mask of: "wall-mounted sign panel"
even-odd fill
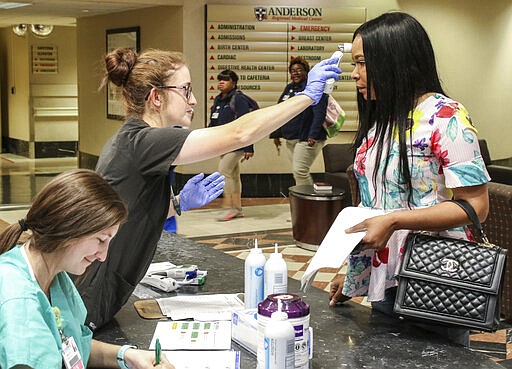
[[[58,74],[58,59],[57,46],[44,46],[32,45],[32,74]]]
[[[355,7],[343,8],[260,6],[207,5],[206,44],[206,99],[207,115],[217,93],[217,76],[220,71],[230,69],[236,72],[239,77],[238,87],[256,100],[263,107],[275,104],[289,80],[288,65],[291,59],[299,56],[308,61],[311,67],[319,61],[330,57],[339,43],[350,42],[355,29],[366,20],[366,8]],[[347,113],[347,118],[343,130],[355,130],[357,126],[356,90],[350,75],[353,68],[351,64],[351,55],[345,55],[341,66],[343,73],[339,82],[335,84],[333,95]]]

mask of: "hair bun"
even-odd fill
[[[106,70],[109,80],[117,86],[121,86],[125,85],[131,71],[137,60],[137,53],[133,49],[123,48],[115,49],[106,55],[105,60],[106,66]]]

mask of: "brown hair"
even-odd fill
[[[289,72],[291,72],[291,70],[292,66],[298,64],[302,66],[305,70],[306,74],[307,73],[310,71],[310,67],[308,62],[304,59],[300,57],[296,57],[292,59],[289,64]]]
[[[122,88],[126,115],[129,116],[141,117],[145,110],[145,101],[147,96],[153,87],[165,85],[167,79],[173,75],[174,71],[185,65],[184,59],[182,54],[178,52],[173,52],[154,49],[149,49],[138,55],[133,49],[118,48],[112,51],[105,56],[105,74],[101,83],[100,88],[104,87],[108,81],[109,81]]]
[[[14,247],[23,231],[27,229],[31,231],[30,241],[32,246],[41,252],[50,253],[62,248],[67,247],[70,241],[86,237],[120,223],[124,222],[127,216],[127,211],[123,201],[107,181],[93,171],[84,169],[76,169],[59,175],[46,184],[34,198],[33,203],[25,218],[9,226],[0,235],[0,255]]]

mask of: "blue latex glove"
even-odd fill
[[[204,173],[201,173],[191,178],[184,186],[179,195],[180,197],[180,206],[181,210],[186,211],[193,208],[198,208],[207,204],[222,194],[224,185],[224,176],[217,172],[215,172],[204,179]]]
[[[307,84],[304,90],[296,95],[304,94],[309,97],[314,101],[313,105],[316,105],[320,100],[324,92],[324,88],[326,80],[330,78],[339,79],[339,76],[342,72],[338,66],[339,58],[335,57],[319,62],[313,67],[308,74]]]

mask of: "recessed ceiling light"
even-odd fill
[[[30,3],[26,3],[8,2],[0,2],[0,9],[11,9],[26,6],[31,5]]]

